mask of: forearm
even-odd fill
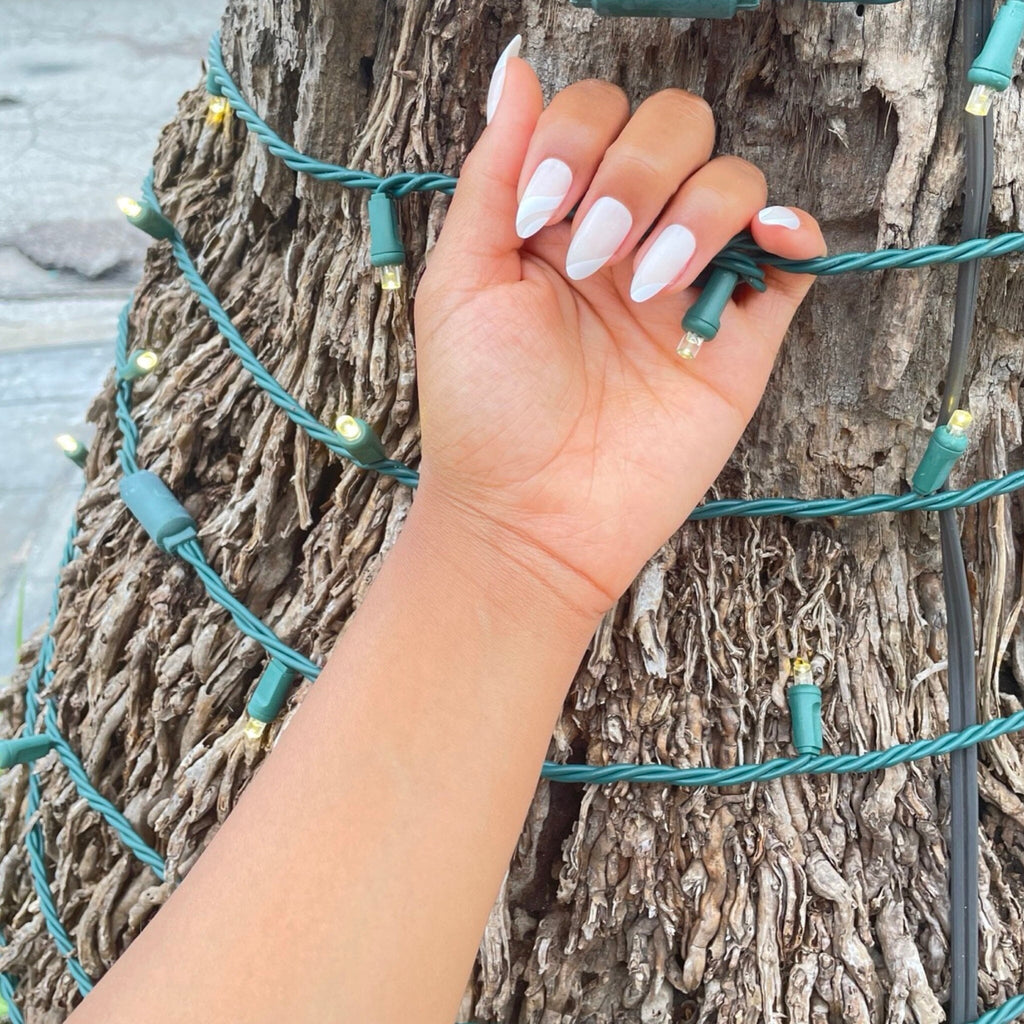
[[[71,1018],[72,1024],[164,1024],[173,1021],[320,1022],[332,1020],[386,1024],[451,1024],[479,939],[523,822],[557,713],[595,622],[563,610],[549,590],[479,541],[455,535],[414,510],[401,537],[302,706],[217,836],[168,903]]]

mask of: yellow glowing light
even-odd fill
[[[347,441],[354,442],[360,440],[363,434],[363,428],[355,418],[347,414],[338,417],[335,423],[335,430]]]
[[[249,717],[244,728],[244,734],[247,739],[257,741],[261,738],[266,727],[265,723],[253,717]]]
[[[984,117],[989,113],[993,101],[997,95],[997,91],[988,85],[975,84],[964,107],[966,112],[975,116]]]
[[[125,196],[119,196],[116,201],[119,208],[126,217],[134,218],[140,215],[142,211],[142,207],[135,199]]]
[[[380,274],[380,283],[382,290],[393,291],[400,289],[402,284],[401,266],[397,265],[386,265],[379,268]]]
[[[958,436],[962,436],[966,432],[973,420],[972,415],[965,410],[958,409],[952,413],[948,422],[948,428],[951,435]]]
[[[69,434],[65,433],[57,436],[55,440],[59,447],[65,452],[70,454],[76,451],[80,446],[76,438]]]
[[[696,357],[705,340],[699,335],[692,331],[687,331],[677,347],[677,354],[684,359],[692,359]]]
[[[805,658],[799,657],[793,660],[793,680],[795,684],[806,684],[814,682],[812,669],[810,663]]]
[[[150,350],[142,350],[135,358],[135,364],[143,373],[148,373],[155,369],[159,362],[159,356],[154,352]]]
[[[207,107],[206,120],[208,124],[215,125],[222,124],[230,114],[231,110],[230,105],[226,98],[221,96],[211,96]]]

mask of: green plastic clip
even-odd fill
[[[759,0],[570,0],[574,6],[593,10],[600,15],[614,17],[714,18],[722,19],[732,18],[738,11],[758,9]]]
[[[385,290],[395,290],[401,286],[401,267],[405,264],[406,254],[399,227],[396,202],[385,192],[375,192],[370,195],[368,202],[371,264],[379,269],[381,286]]]
[[[275,659],[271,659],[264,671],[254,691],[247,704],[247,712],[250,717],[264,724],[271,722],[279,712],[289,688],[297,676],[297,672]]]
[[[335,429],[342,439],[350,455],[355,461],[368,465],[387,460],[387,455],[378,437],[371,427],[362,419],[345,414],[338,417],[335,423]]]
[[[119,486],[121,497],[139,523],[162,550],[171,554],[182,543],[197,536],[196,522],[158,476],[146,469],[123,477]]]
[[[18,764],[27,764],[44,756],[53,748],[53,741],[47,734],[34,734],[29,736],[0,741],[0,769],[8,769]]]
[[[793,671],[794,683],[788,687],[787,698],[791,720],[792,744],[800,754],[820,754],[823,746],[821,710],[822,697],[820,688],[813,682],[813,673],[809,662],[803,658],[796,658],[793,663]]]
[[[117,200],[120,210],[133,225],[158,240],[172,239],[175,234],[175,228],[171,221],[147,202],[123,196]]]
[[[933,431],[926,450],[914,474],[911,485],[914,492],[922,496],[933,494],[944,485],[955,463],[968,447],[969,441],[967,430],[972,420],[971,414],[963,410],[956,410],[947,423],[939,426]]]

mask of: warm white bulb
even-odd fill
[[[362,427],[356,419],[350,415],[345,414],[338,417],[335,423],[335,430],[344,440],[352,442],[357,441],[362,437],[363,431]]]
[[[259,740],[262,736],[266,726],[265,723],[253,717],[249,717],[244,728],[244,734],[247,739],[252,740]]]
[[[799,657],[793,661],[793,680],[796,685],[810,684],[814,683],[812,667],[805,658]]]
[[[402,282],[401,266],[397,265],[386,265],[379,268],[380,276],[380,283],[382,290],[393,291],[400,289]]]
[[[704,338],[692,331],[687,331],[677,347],[677,354],[684,359],[692,359],[696,357],[705,340]]]
[[[231,108],[226,98],[221,96],[211,96],[208,104],[206,118],[208,124],[215,125],[223,123],[230,112]]]
[[[67,453],[71,453],[77,450],[79,446],[79,442],[71,435],[66,433],[57,436],[55,440],[59,447]]]
[[[133,198],[126,196],[119,196],[116,201],[119,208],[126,217],[133,218],[138,216],[142,211],[141,205]]]
[[[975,116],[984,117],[989,113],[993,101],[997,95],[997,91],[988,85],[975,84],[965,106],[965,112]]]
[[[965,410],[957,409],[951,415],[947,425],[950,434],[954,436],[963,436],[966,432],[972,422],[973,418],[971,414]]]
[[[136,366],[143,372],[148,373],[155,369],[159,362],[159,358],[156,352],[145,350],[138,353],[135,359]]]

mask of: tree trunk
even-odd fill
[[[788,779],[725,791],[622,784],[593,788],[541,782],[467,988],[460,1019],[501,1022],[778,1022],[942,1021],[948,983],[948,764],[940,758],[866,775]],[[303,152],[381,174],[423,169],[454,173],[482,126],[488,70],[516,30],[548,93],[584,76],[617,80],[635,101],[666,85],[704,94],[719,117],[719,146],[764,168],[774,200],[813,211],[835,252],[956,241],[961,210],[963,77],[954,0],[908,0],[883,8],[783,1],[727,21],[603,20],[559,0],[292,0],[230,0],[222,31],[227,68],[264,119]],[[550,758],[724,766],[790,753],[784,687],[791,657],[810,651],[822,687],[826,750],[855,752],[946,732],[945,636],[935,515],[917,513],[810,522],[726,520],[683,526],[604,621],[569,694]],[[205,595],[192,570],[151,544],[119,500],[112,379],[91,410],[98,428],[80,508],[80,555],[63,574],[53,689],[61,727],[99,788],[167,859],[171,882],[161,886],[80,798],[56,759],[42,761],[43,822],[55,898],[87,972],[101,977],[195,862],[264,756],[243,739],[244,706],[265,657]],[[371,581],[412,500],[409,490],[344,463],[299,432],[252,383],[183,282],[165,244],[153,244],[131,317],[132,343],[161,351],[162,371],[139,385],[140,464],[157,472],[199,520],[203,547],[229,587],[289,643],[321,661]],[[226,131],[204,125],[205,93],[198,82],[163,135],[156,157],[156,191],[242,335],[279,380],[325,423],[349,410],[378,426],[389,454],[417,457],[414,344],[408,299],[378,290],[369,271],[364,194],[295,175],[233,120]],[[920,457],[939,406],[956,271],[946,268],[822,279],[800,313],[759,413],[716,488],[722,496],[898,493]],[[1016,737],[982,748],[981,1010],[1021,990],[1024,931],[1015,885],[1024,873],[1024,776]],[[979,714],[988,719],[1021,708],[1021,524],[1013,496],[968,509],[962,518],[978,628]],[[986,262],[966,400],[978,424],[958,480],[1000,475],[1020,455],[1023,279],[1014,260]],[[0,967],[19,976],[20,1003],[30,1022],[61,1022],[79,999],[38,913],[21,842],[25,768],[0,783],[4,804],[0,915],[8,940]],[[994,231],[1021,230],[1020,102],[1012,89],[997,108]],[[447,199],[430,193],[400,203],[411,267],[419,268],[442,223]],[[19,724],[24,707],[15,693],[3,708]]]

